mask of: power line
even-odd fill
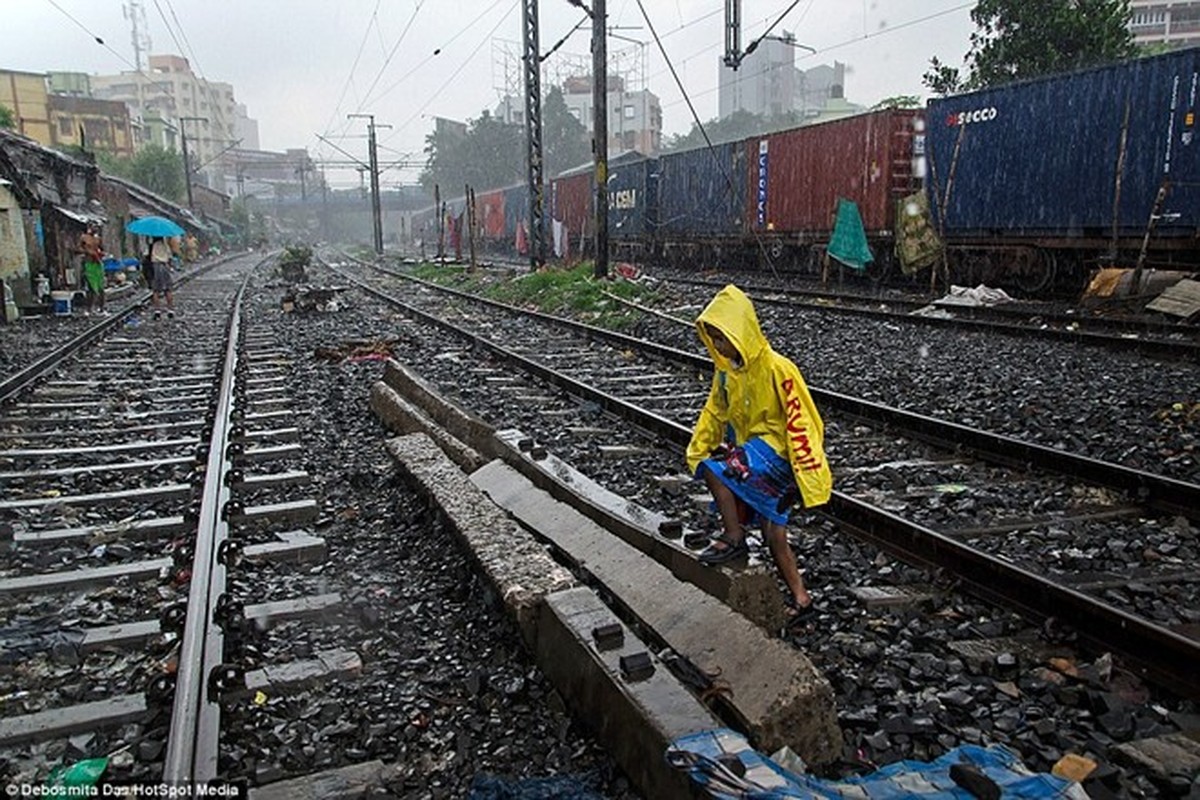
[[[519,5],[520,0],[514,0],[511,6],[500,18],[496,24],[471,52],[463,62],[446,80],[421,107],[417,109],[411,117],[402,124],[397,127],[395,131],[383,141],[388,141],[404,129],[416,119],[420,117],[421,114],[462,71],[468,65],[478,52],[491,38],[499,28]]]
[[[854,44],[886,35],[890,33],[930,21],[974,6],[975,2],[965,2],[953,7],[871,33],[854,37],[832,45],[814,50],[813,54],[807,54],[802,58],[811,58]],[[693,96],[700,97],[710,95],[721,88],[717,87],[699,92]],[[682,99],[663,104],[664,109],[678,105]],[[753,79],[754,75],[739,77],[734,84]],[[698,52],[688,59],[715,48],[711,46]]]
[[[365,29],[355,57],[343,86],[337,102],[325,126],[325,134],[328,135],[334,120],[338,115],[347,91],[352,82],[354,73],[357,68],[360,59],[364,51],[366,42],[373,23],[378,29],[378,10],[382,0],[376,0],[376,4]]]
[[[374,98],[376,103],[392,91],[420,68],[447,49],[449,45],[465,34],[504,1],[502,0],[495,0],[492,4],[458,32],[410,70],[390,85]]]
[[[164,25],[175,44],[182,57],[186,52],[184,48],[167,18],[158,0],[153,0],[156,9]]]
[[[679,89],[687,103],[692,116],[706,143],[709,153],[714,155],[714,160],[725,182],[727,190],[732,193],[734,190],[733,179],[729,172],[725,163],[715,157],[715,149],[702,123],[699,118],[694,106],[673,65],[646,11],[642,0],[636,0],[643,17]],[[774,275],[775,271],[774,263],[767,251],[757,230],[751,230],[762,256],[764,262]]]
[[[358,106],[358,111],[371,100],[371,94],[379,80],[394,57],[400,45],[411,28],[413,23],[425,0],[417,0],[413,12],[405,26],[363,97]]]
[[[64,9],[54,0],[47,0],[50,4],[78,26],[96,42],[112,53],[124,63],[133,68],[135,72],[145,75],[138,67],[127,59],[119,52],[106,43],[103,39],[88,28],[80,21]]]

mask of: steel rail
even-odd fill
[[[151,300],[152,292],[144,291],[123,308],[104,320],[89,327],[81,333],[26,367],[0,381],[0,405],[7,403],[25,391],[35,382],[55,368],[60,363],[116,328]],[[222,257],[185,276],[178,285],[184,285],[195,277],[244,254],[238,253]]]
[[[1174,340],[1152,336],[1148,338],[1124,336],[1096,330],[1053,328],[1036,328],[1002,320],[978,318],[985,316],[1015,316],[1021,313],[947,306],[946,310],[956,314],[969,314],[950,318],[916,315],[870,308],[800,301],[792,298],[782,300],[762,295],[771,293],[806,296],[828,296],[796,289],[771,289],[764,287],[750,287],[746,293],[758,304],[768,304],[862,317],[881,318],[902,322],[946,328],[974,329],[1021,337],[1040,338],[1106,347],[1183,361],[1200,359],[1200,342],[1193,340]],[[931,303],[863,296],[845,298],[849,301],[885,303],[923,307]],[[1084,317],[1073,319],[1054,317],[1054,322],[1084,326],[1106,327],[1114,323],[1100,322]],[[668,278],[667,281],[718,288],[724,285],[695,279]],[[1146,329],[1122,324],[1123,329],[1145,333]],[[1173,333],[1195,333],[1182,328]],[[1039,313],[1031,310],[1026,316]],[[840,302],[843,298],[834,296]]]
[[[206,784],[217,776],[220,706],[208,681],[223,658],[223,634],[214,617],[215,606],[225,589],[226,567],[219,555],[222,543],[228,539],[229,526],[224,513],[231,491],[224,477],[232,468],[228,444],[236,400],[234,386],[238,368],[242,301],[253,268],[243,281],[234,301],[229,323],[225,357],[210,439],[197,527],[185,623],[180,650],[171,726],[164,765],[163,780],[168,786],[191,787]]]
[[[810,385],[809,390],[818,404],[872,423],[885,425],[932,444],[967,449],[981,459],[1009,465],[1058,472],[1071,477],[1131,494],[1147,506],[1200,521],[1200,485],[1068,452],[869,401]],[[373,267],[387,274],[465,299],[581,332],[593,338],[652,353],[657,356],[708,371],[713,369],[712,361],[706,356],[542,312],[522,309],[384,268]]]
[[[836,490],[828,506],[819,512],[886,549],[904,558],[949,569],[963,581],[969,592],[1040,619],[1055,618],[1071,623],[1083,637],[1099,646],[1116,648],[1141,670],[1188,697],[1200,698],[1200,641],[1189,639],[1147,620],[1135,616],[1003,560],[978,551],[937,532],[874,507]],[[580,398],[593,402],[633,424],[683,448],[693,433],[689,428],[532,361],[485,338],[414,307],[335,268],[339,274],[371,294],[440,329],[451,332]]]

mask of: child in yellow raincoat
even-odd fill
[[[716,365],[710,391],[687,449],[687,467],[707,484],[721,518],[723,531],[699,556],[704,564],[728,562],[747,554],[745,525],[759,518],[771,554],[790,593],[786,600],[793,613],[792,624],[812,617],[815,612],[787,539],[786,526],[791,507],[798,498],[806,508],[825,504],[832,493],[832,477],[823,449],[823,424],[797,366],[773,350],[764,335],[750,299],[734,285],[725,286],[696,318],[697,331]]]

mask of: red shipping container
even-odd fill
[[[792,129],[747,140],[749,190],[746,205],[748,226],[751,230],[827,240],[831,232],[838,198],[844,198],[857,203],[868,236],[892,232],[896,201],[920,187],[913,175],[913,151],[914,123],[921,111],[909,109],[889,109]]]
[[[565,224],[573,240],[578,240],[580,236],[587,237],[591,236],[594,229],[594,171],[588,170],[562,175],[554,178],[551,183],[551,218]]]
[[[505,193],[503,189],[498,189],[476,193],[475,202],[476,215],[484,236],[489,239],[505,240]]]

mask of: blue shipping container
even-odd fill
[[[617,240],[627,240],[641,238],[652,226],[654,217],[657,159],[644,157],[612,163],[609,168],[608,191],[608,225],[610,238]]]
[[[930,200],[936,217],[945,209],[945,232],[960,235],[1108,235],[1115,222],[1121,235],[1140,235],[1145,230],[1161,185],[1171,181],[1155,236],[1195,235],[1200,224],[1200,143],[1194,141],[1200,47],[1184,51],[932,101],[927,108]],[[1128,125],[1122,157],[1122,128]]]
[[[717,145],[711,150],[704,148],[665,154],[658,158],[657,224],[663,233],[673,236],[686,236],[698,238],[739,236],[743,233],[747,190],[747,175],[746,142],[740,141]]]

